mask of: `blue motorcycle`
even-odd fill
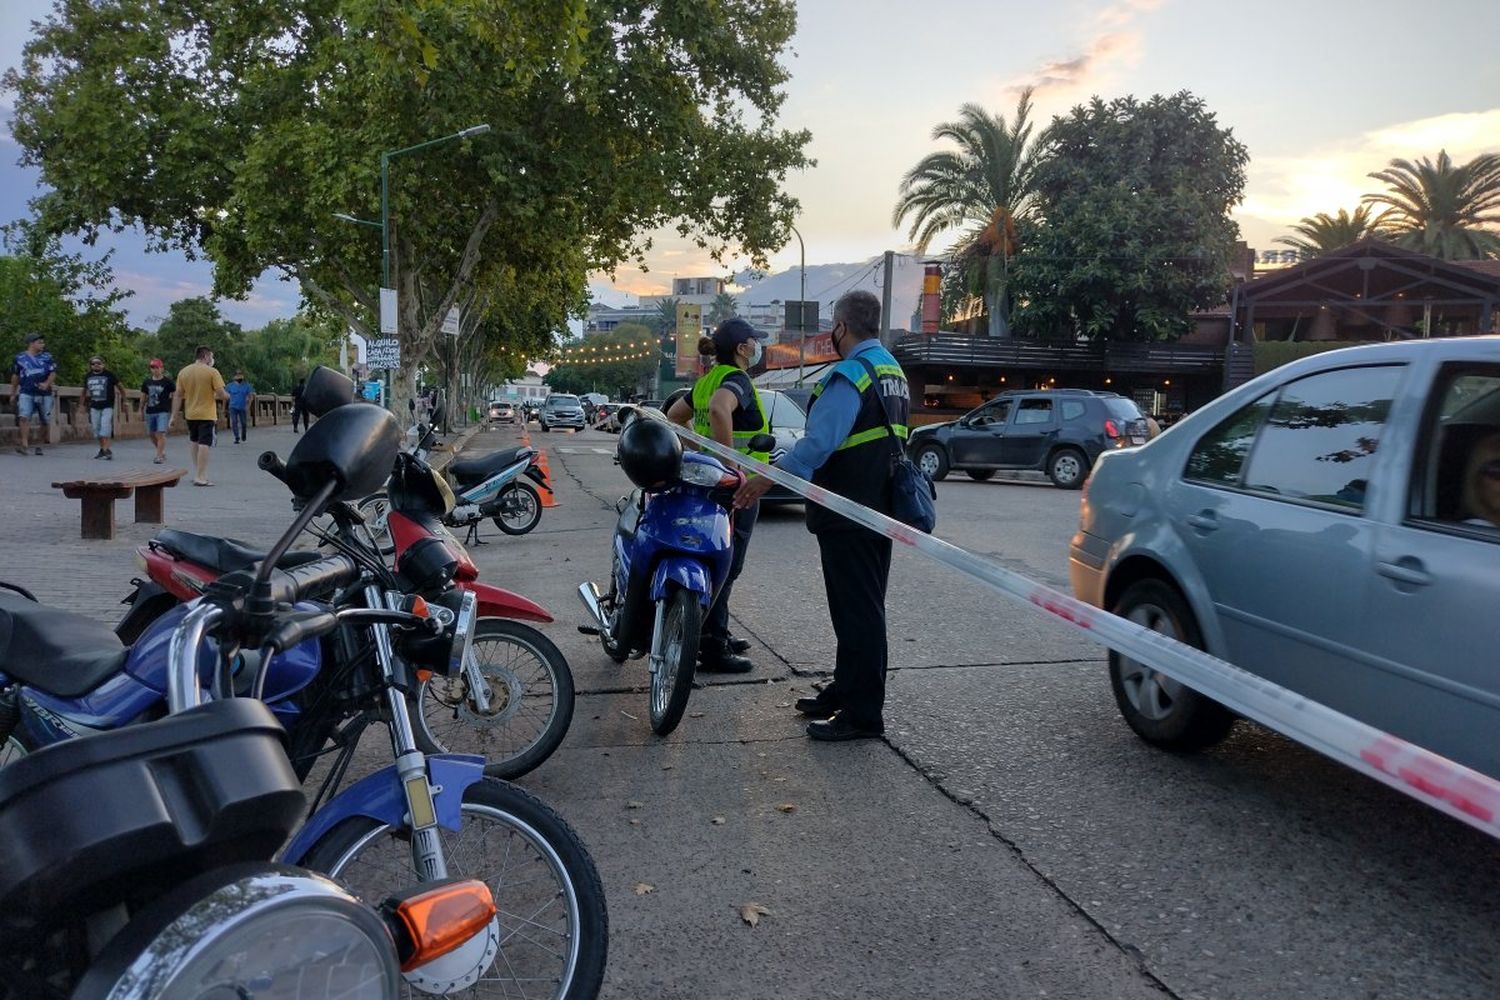
[[[595,624],[580,627],[587,634],[600,634],[606,653],[617,663],[649,654],[651,728],[664,737],[680,723],[691,691],[703,619],[728,575],[732,553],[732,499],[745,477],[708,454],[683,451],[679,438],[657,411],[621,408],[622,429],[615,459],[638,489],[620,501],[612,546],[612,569],[607,593],[590,581],[579,586],[579,598]],[[768,450],[775,445],[770,435],[760,435],[749,443],[753,450]]]
[[[336,877],[363,899],[382,899],[405,874],[426,882],[461,876],[485,880],[500,910],[491,928],[445,956],[404,973],[408,993],[440,995],[471,988],[476,996],[594,997],[602,980],[608,923],[598,873],[577,835],[547,806],[511,784],[485,776],[483,757],[422,753],[416,745],[405,692],[416,687],[422,672],[460,670],[473,634],[475,599],[450,585],[460,556],[440,539],[410,549],[393,573],[371,549],[350,543],[362,523],[347,501],[380,484],[395,457],[400,432],[384,410],[359,403],[329,411],[300,441],[286,465],[269,468],[305,503],[294,523],[254,569],[227,574],[206,587],[203,598],[165,613],[128,649],[103,625],[0,592],[0,738],[13,754],[193,708],[208,691],[214,701],[245,695],[263,700],[286,730],[286,751],[297,779],[306,781],[318,763],[329,763],[306,820],[276,859]],[[310,520],[325,511],[347,527],[335,545],[340,554],[280,569],[286,549]],[[363,732],[372,722],[387,728],[395,763],[338,791]]]

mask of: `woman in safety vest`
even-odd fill
[[[751,451],[748,444],[755,435],[769,432],[769,422],[747,371],[760,360],[765,333],[756,330],[746,320],[735,317],[722,322],[711,336],[700,339],[698,354],[714,358],[714,365],[696,382],[690,395],[675,401],[667,412],[669,419],[762,462],[770,460],[768,453]],[[707,617],[700,642],[699,669],[706,672],[743,673],[753,669],[753,662],[742,654],[749,648],[749,641],[731,638],[728,628],[728,599],[734,582],[741,571],[758,512],[758,505],[736,511],[733,518],[733,553],[729,573]]]

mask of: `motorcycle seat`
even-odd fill
[[[86,694],[123,669],[128,652],[112,629],[84,616],[35,603],[15,594],[0,591],[0,671],[21,682],[60,697],[72,698]]]
[[[534,453],[534,449],[525,446],[498,450],[479,458],[451,463],[448,468],[458,483],[468,485],[479,483],[498,473],[512,464]]]
[[[151,542],[182,559],[222,574],[249,568],[264,559],[268,553],[251,547],[242,541],[188,532],[169,528],[158,532]],[[315,550],[293,550],[287,552],[278,563],[278,568],[287,568],[318,560],[322,555]]]

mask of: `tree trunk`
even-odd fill
[[[992,254],[987,263],[987,276],[985,296],[988,314],[988,337],[1005,340],[1011,336],[1008,309],[1008,262],[1000,255]]]

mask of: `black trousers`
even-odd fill
[[[758,517],[759,507],[758,501],[754,506],[736,511],[733,520],[733,545],[730,568],[725,581],[709,611],[703,630],[703,651],[711,655],[725,652],[729,631],[728,618],[729,614],[728,603],[733,584],[742,571],[750,539]]]
[[[882,725],[888,655],[885,600],[892,556],[892,541],[862,529],[819,533],[817,537],[830,615],[837,643],[833,696],[849,722],[878,728]]]

